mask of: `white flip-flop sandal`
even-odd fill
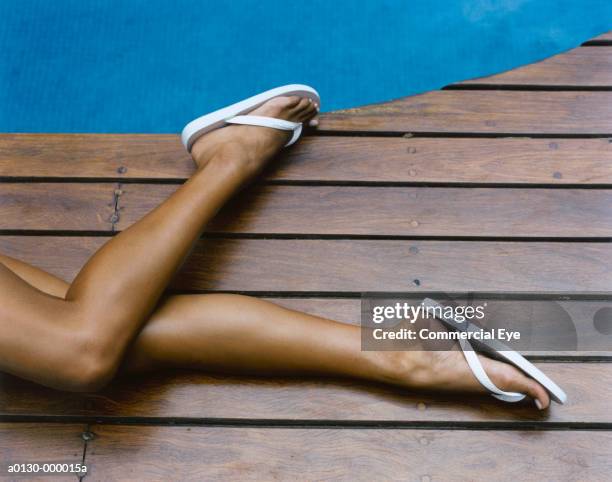
[[[459,343],[467,362],[475,377],[486,389],[490,391],[492,396],[500,400],[508,402],[519,402],[527,396],[521,393],[504,391],[498,388],[487,375],[476,353],[476,349],[472,344],[477,345],[478,350],[485,353],[491,357],[512,364],[542,385],[549,392],[550,398],[561,404],[566,403],[567,395],[563,390],[540,370],[517,352],[506,345],[496,340],[466,340],[460,339]],[[422,303],[424,307],[436,308],[435,313],[440,313],[440,317],[436,316],[444,325],[457,331],[468,332],[475,332],[480,330],[467,321],[459,322],[446,313],[443,306],[431,299],[425,298]]]
[[[249,115],[248,114],[270,99],[281,96],[297,96],[309,98],[320,106],[320,97],[315,89],[306,85],[291,84],[272,89],[200,117],[188,123],[184,128],[181,135],[182,142],[186,149],[190,152],[193,144],[199,137],[211,131],[225,126],[229,124],[241,124],[267,127],[294,132],[291,138],[284,147],[286,147],[296,142],[301,135],[302,123],[288,121],[269,117]]]

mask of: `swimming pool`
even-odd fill
[[[300,82],[314,85],[322,94],[324,111],[386,100],[439,87],[458,80],[490,74],[548,57],[612,28],[612,3],[608,0],[445,0],[385,0],[355,1],[343,0],[291,2],[276,0],[205,1],[201,0],[3,0],[0,4],[0,132],[178,132],[186,122],[197,115],[265,89],[286,83]]]

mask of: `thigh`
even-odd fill
[[[32,287],[46,294],[63,300],[71,284],[41,269],[37,268],[17,259],[0,254],[0,303],[2,303],[2,283],[8,283],[7,272],[4,273],[4,281],[2,280],[3,274],[1,269],[6,268]],[[159,323],[156,323],[154,329],[149,329],[145,332],[147,336],[143,336],[143,332],[139,333],[127,351],[122,369],[125,372],[139,372],[151,370],[157,366],[150,355],[151,334],[156,335],[158,331]],[[49,318],[43,318],[40,323],[57,325],[57,321]],[[162,319],[155,309],[150,321]],[[6,364],[0,360],[0,371],[9,371]],[[37,328],[38,335],[34,337],[40,341],[44,330]],[[26,330],[22,322],[17,322],[24,330],[31,333],[31,330]],[[168,300],[171,296],[163,299],[161,304]],[[0,318],[0,334],[2,331],[2,322]],[[48,328],[54,329],[58,326],[52,326]],[[49,335],[53,340],[55,335]],[[64,346],[63,342],[58,346]],[[21,318],[21,314],[16,317]],[[159,338],[154,335],[154,339]]]
[[[125,373],[134,373],[152,370],[158,366],[153,357],[152,352],[169,343],[174,338],[167,334],[175,331],[179,325],[176,318],[183,319],[185,314],[183,309],[180,317],[173,309],[167,310],[169,306],[173,307],[178,304],[173,302],[175,298],[182,300],[183,298],[170,295],[163,298],[151,317],[126,351],[124,362],[120,370]],[[2,268],[7,268],[33,288],[46,294],[63,300],[71,284],[45,271],[30,265],[22,261],[0,254],[0,303],[2,303],[2,283],[8,283],[6,272],[2,281]],[[43,318],[40,323],[57,325],[57,321],[49,318]],[[0,359],[0,371],[9,371],[5,364]],[[34,337],[40,341],[44,330],[37,328],[38,335]],[[166,338],[170,340],[166,343],[158,343],[158,341]],[[2,320],[0,320],[0,334],[2,331]],[[17,324],[25,329],[22,321]],[[168,313],[173,313],[177,316],[168,316]],[[203,305],[199,304],[197,308],[201,309]],[[191,297],[188,299],[201,299]],[[16,318],[22,318],[19,314]]]
[[[34,381],[47,382],[54,379],[56,367],[71,362],[71,355],[67,342],[75,336],[75,318],[69,302],[46,293],[31,285],[1,262],[0,267],[0,370]]]
[[[4,264],[6,268],[10,270],[29,284],[39,290],[55,297],[64,298],[70,285],[63,280],[45,271],[30,265],[24,262],[0,253],[0,264]]]

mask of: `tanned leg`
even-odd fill
[[[361,351],[360,327],[330,320],[285,308],[261,299],[233,294],[208,294],[204,295],[175,295],[164,301],[144,328],[127,354],[125,369],[132,372],[149,371],[164,367],[184,367],[216,372],[253,374],[262,375],[293,375],[300,374],[350,377],[419,389],[436,390],[485,392],[470,370],[461,352],[413,351],[392,352]],[[544,408],[550,404],[549,395],[538,383],[510,365],[480,356],[481,361],[491,379],[504,390],[523,392],[539,400]]]
[[[162,301],[128,349],[121,370],[128,374],[148,372],[170,367],[188,368],[216,372],[270,375],[274,374],[340,376],[383,382],[416,389],[485,392],[467,366],[460,352],[361,352],[359,328],[284,308],[263,300],[239,295],[221,294],[205,295],[173,295]],[[485,369],[496,385],[505,390],[523,392],[539,400],[544,409],[550,401],[547,393],[540,385],[511,366],[485,357],[480,357]],[[18,274],[41,290],[62,298],[69,288],[68,284],[44,272],[20,262],[0,256],[1,260]]]
[[[230,126],[208,134],[195,143],[193,153],[199,168],[193,176],[163,203],[129,228],[114,237],[95,253],[78,274],[63,299],[41,292],[25,281],[4,265],[0,265],[0,370],[53,387],[69,390],[91,390],[100,387],[113,377],[120,364],[126,349],[151,314],[160,296],[202,232],[206,224],[232,195],[257,174],[286,141],[288,136],[286,132],[261,127],[245,126]],[[316,114],[316,107],[306,99],[295,97],[283,97],[271,100],[256,110],[253,114],[306,122]]]

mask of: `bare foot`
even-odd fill
[[[450,391],[487,393],[488,392],[478,381],[472,373],[462,353],[458,351],[407,351],[403,352],[381,352],[389,355],[386,363],[387,369],[393,371],[390,376],[385,377],[385,381],[408,387],[436,391]],[[505,391],[525,393],[535,400],[537,408],[542,409],[548,408],[550,401],[549,393],[537,382],[513,366],[509,364],[478,355],[484,369],[491,380],[499,388]]]
[[[198,167],[202,168],[214,157],[221,157],[227,162],[235,161],[245,163],[242,167],[257,172],[264,166],[266,162],[278,152],[290,138],[291,132],[266,127],[242,125],[229,125],[208,133],[201,137],[193,144],[191,154]],[[307,98],[297,96],[275,97],[248,114],[276,118],[296,122],[305,122],[312,121],[318,112],[318,106]]]

